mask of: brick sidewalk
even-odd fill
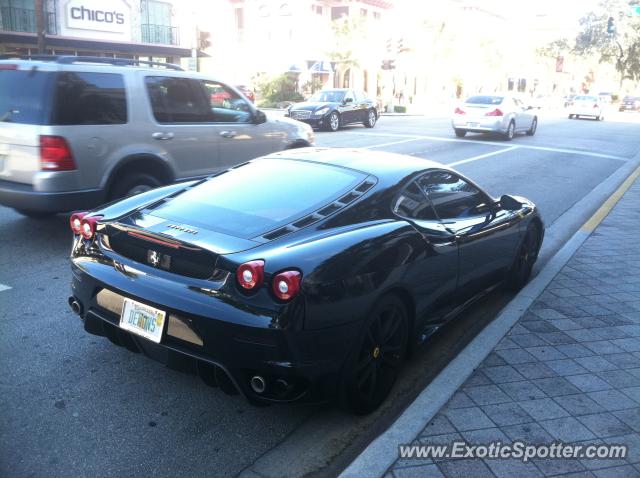
[[[398,459],[388,471],[386,477],[527,477],[560,475],[582,477],[640,477],[640,181],[636,182],[527,311],[464,384],[422,431],[414,444],[442,444],[464,439],[471,444],[483,444],[496,440],[507,443],[517,440],[540,444],[556,442],[593,444],[620,443],[630,446],[627,459],[609,460],[536,460],[526,463],[514,460],[446,460],[434,462],[430,459]]]

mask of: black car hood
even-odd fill
[[[314,111],[327,106],[332,108],[336,107],[340,105],[340,103],[334,102],[303,102],[295,104],[291,107],[291,110],[299,110]]]

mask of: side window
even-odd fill
[[[94,125],[123,124],[127,122],[127,107],[123,75],[108,73],[68,72],[62,72],[57,75],[54,97],[54,105],[52,113],[52,125]]]
[[[465,218],[485,214],[489,208],[489,198],[481,191],[453,173],[446,171],[439,171],[428,174],[419,179],[419,184],[423,191],[427,193],[439,218],[442,219],[450,219]]]
[[[358,103],[360,103],[366,100],[366,98],[363,92],[361,91],[356,91],[358,90],[354,91],[355,101]]]
[[[204,80],[202,84],[209,100],[211,110],[214,122],[223,122],[246,123],[251,121],[252,113],[251,107],[246,100],[222,83],[212,81]]]
[[[432,207],[424,193],[420,189],[415,182],[411,182],[393,201],[392,211],[399,216],[412,219],[425,220],[438,220]]]
[[[354,100],[354,95],[352,90],[348,90],[345,95],[344,99],[345,103],[348,103],[350,99],[353,104]]]
[[[206,94],[199,81],[185,78],[173,77],[147,76],[145,80],[147,91],[155,119],[160,123],[196,123],[213,121],[213,115]]]

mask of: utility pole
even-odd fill
[[[44,9],[44,0],[35,0],[35,15],[36,25],[37,45],[37,49],[39,54],[45,54],[45,32]]]

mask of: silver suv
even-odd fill
[[[268,118],[233,87],[210,77],[186,71],[175,65],[120,59],[63,56],[26,59],[0,59],[0,203],[30,216],[90,208],[111,200],[138,193],[171,182],[207,175],[262,155],[285,149],[313,145],[315,136],[308,125],[285,118]]]

